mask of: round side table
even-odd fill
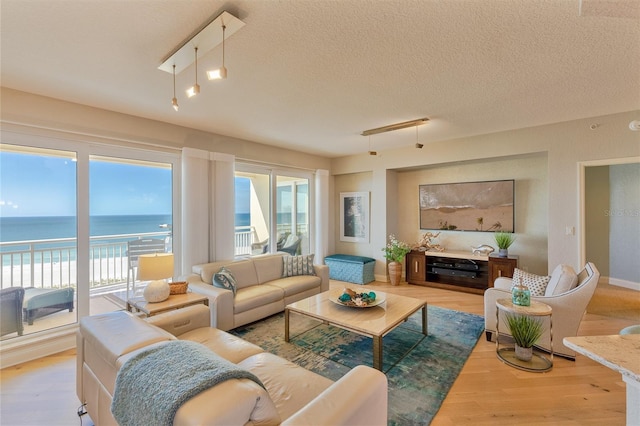
[[[498,299],[496,302],[496,352],[499,359],[509,365],[526,371],[539,372],[549,371],[553,366],[553,340],[552,317],[552,308],[548,305],[544,303],[532,300],[530,306],[521,306],[513,304],[510,299]],[[550,359],[534,351],[531,361],[525,361],[518,359],[515,355],[515,348],[511,347],[500,348],[499,315],[500,311],[521,315],[541,317],[549,317],[549,331]]]

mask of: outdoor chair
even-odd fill
[[[128,248],[127,252],[128,260],[127,283],[127,290],[126,297],[129,297],[130,284],[134,295],[135,295],[135,284],[137,275],[138,261],[139,256],[146,254],[164,253],[166,249],[165,239],[143,238],[128,241]]]
[[[17,331],[18,336],[22,336],[24,327],[22,320],[22,308],[24,296],[24,288],[20,287],[11,287],[0,290],[0,337]]]
[[[71,287],[61,288],[42,288],[28,287],[24,289],[24,298],[22,306],[23,316],[23,320],[32,326],[34,319],[55,313],[63,310],[67,310],[73,313],[74,305],[74,299],[75,289]]]

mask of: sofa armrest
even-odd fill
[[[234,296],[232,290],[223,289],[201,281],[198,275],[198,280],[189,281],[189,288],[192,292],[204,295],[208,297],[211,317],[210,326],[225,331],[234,328]]]
[[[319,265],[315,264],[314,269],[317,276],[321,278],[321,292],[328,291],[330,287],[329,272],[329,265]]]
[[[494,283],[493,287],[501,290],[505,290],[510,291],[511,289],[512,284],[512,280],[511,278],[503,277],[498,277],[494,282]]]
[[[354,368],[297,412],[282,423],[282,425],[386,425],[388,400],[387,393],[387,377],[381,372],[369,367],[360,365]]]
[[[149,323],[161,328],[175,336],[179,336],[187,332],[204,327],[210,327],[210,319],[211,321],[210,309],[204,305],[194,305],[163,313],[144,319]]]

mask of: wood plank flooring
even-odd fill
[[[620,375],[580,355],[574,362],[556,356],[553,369],[546,373],[529,373],[509,367],[498,360],[495,353],[495,344],[486,341],[482,336],[431,425],[604,425],[625,425],[626,389]],[[81,424],[76,412],[80,403],[75,394],[75,349],[5,369],[0,372],[0,422],[3,426],[24,425],[76,425]],[[387,283],[370,283],[367,288],[420,298],[441,307],[483,315],[483,297],[478,295],[404,284],[394,287]],[[579,335],[615,334],[624,327],[633,324],[632,320],[596,315],[587,313],[581,324]],[[86,415],[82,419],[82,425],[92,425],[91,420]],[[332,287],[343,286],[340,282],[332,281]]]

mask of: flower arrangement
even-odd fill
[[[389,241],[385,248],[381,249],[384,251],[384,256],[388,261],[397,262],[402,262],[404,258],[412,249],[406,242],[399,241],[393,234],[389,236]]]

